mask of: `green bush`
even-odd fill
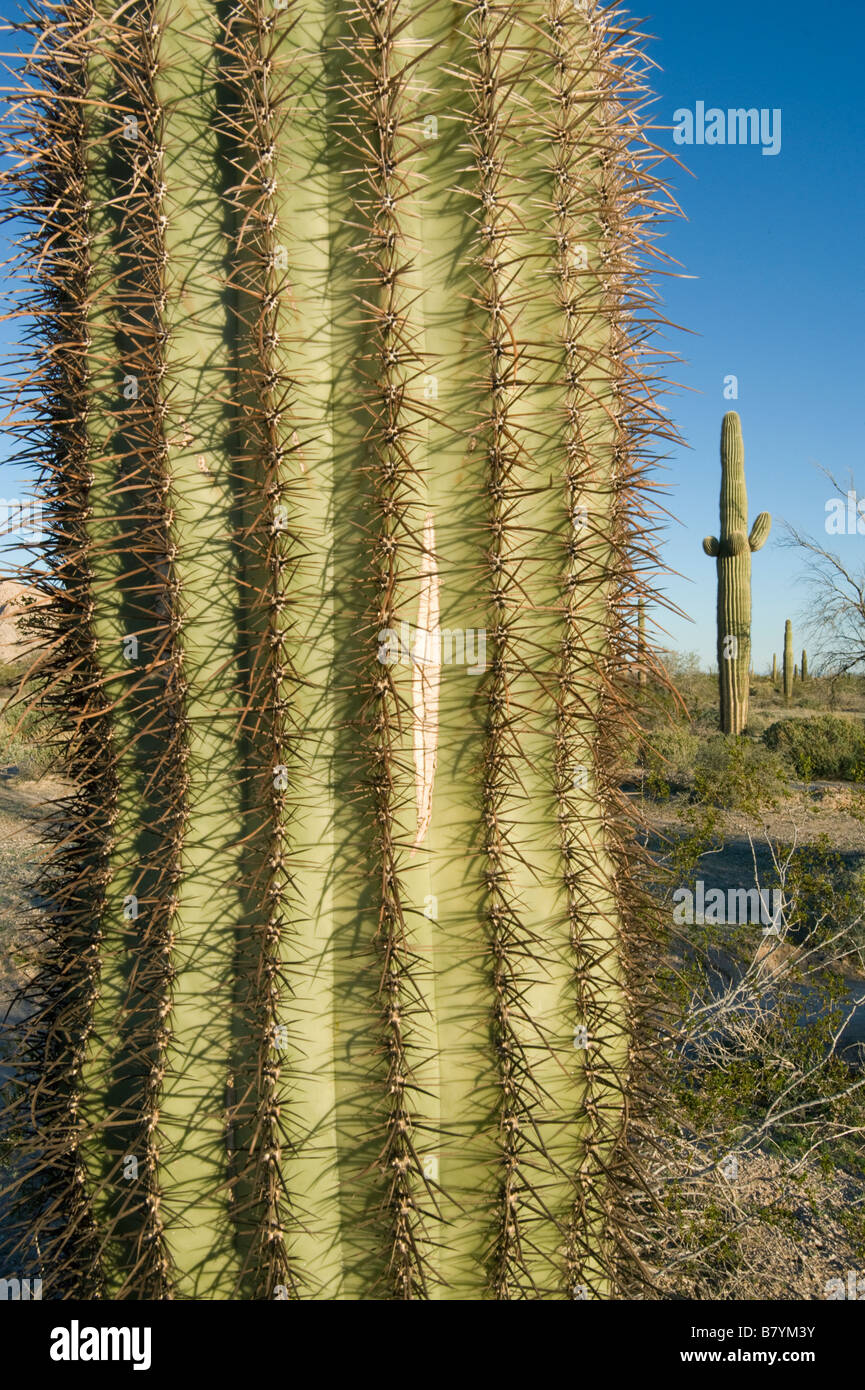
[[[699,803],[711,806],[744,811],[749,814],[759,814],[765,807],[774,805],[787,791],[786,769],[780,758],[761,744],[748,738],[717,734],[701,743],[694,765],[694,796]]]
[[[700,739],[685,725],[670,725],[655,731],[651,736],[651,742],[644,745],[639,762],[646,773],[646,788],[649,794],[665,800],[673,789],[690,788],[693,778],[693,769]]]
[[[18,687],[28,674],[28,668],[25,662],[14,662],[10,663],[0,662],[0,689],[6,690]]]
[[[4,708],[0,699],[0,780],[12,768],[16,768],[16,774],[26,780],[37,779],[58,766],[57,751],[48,733],[48,727],[44,719],[39,727],[38,715],[19,706]]]
[[[825,832],[812,843],[797,845],[781,844],[778,848],[779,861],[785,865],[784,888],[787,905],[786,918],[794,940],[819,945],[830,942],[840,932],[845,932],[849,940],[849,948],[861,956],[865,946],[865,862],[861,855],[844,855],[834,848]],[[776,886],[777,875],[766,885],[771,888]],[[854,965],[854,953],[847,956],[848,964]]]
[[[783,719],[772,724],[762,735],[767,748],[781,755],[802,780],[821,778],[854,781],[865,781],[865,725],[860,721],[849,721],[830,715],[823,715],[812,718]]]
[[[699,659],[696,653],[661,652],[661,656],[668,676],[688,714],[693,719],[702,706],[710,706],[716,725],[718,716],[718,674],[701,671]],[[674,716],[680,711],[675,699],[671,699],[665,705]]]

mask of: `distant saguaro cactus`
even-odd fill
[[[645,601],[640,597],[638,611],[637,676],[638,684],[644,687],[647,683],[647,659],[645,613]]]
[[[785,703],[789,704],[793,694],[794,666],[792,621],[787,619],[785,625],[783,668],[783,688]]]
[[[777,676],[778,672],[777,667],[777,654],[773,653],[772,666],[772,680],[773,684],[777,685]]]
[[[801,673],[801,680],[804,684],[808,677],[808,665],[807,652],[805,648],[803,648],[801,658],[801,665],[800,669]]]
[[[717,649],[719,676],[720,726],[724,733],[741,734],[747,724],[749,695],[748,681],[751,649],[751,553],[762,548],[771,530],[771,516],[765,512],[758,514],[749,536],[747,529],[747,502],[741,422],[737,412],[728,412],[723,419],[721,438],[720,537],[707,536],[702,543],[706,554],[717,559]]]

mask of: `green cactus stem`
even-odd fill
[[[721,435],[720,537],[708,536],[703,541],[704,552],[717,560],[717,654],[719,675],[720,727],[724,733],[740,735],[747,725],[751,650],[751,554],[762,547],[771,531],[771,516],[765,512],[758,515],[749,534],[747,527],[748,506],[745,481],[744,450],[740,417],[735,411],[724,416]]]
[[[783,668],[783,688],[785,704],[789,705],[793,694],[794,666],[792,622],[788,619],[785,624]]]
[[[772,681],[773,685],[777,685],[778,671],[777,658],[777,654],[773,653],[772,666]]]
[[[43,884],[48,920],[19,1060],[35,1216],[26,1237],[41,1250],[45,1296],[123,1299],[607,1299],[644,1286],[632,1230],[642,1220],[634,1150],[642,1119],[649,905],[639,886],[632,807],[620,791],[621,760],[650,662],[644,619],[656,558],[648,440],[665,440],[651,275],[658,208],[673,205],[641,121],[647,99],[641,42],[615,8],[560,0],[411,4],[407,0],[33,1],[35,47],[6,125],[5,187],[28,226],[21,305],[37,325],[16,400],[28,458],[40,456],[48,548],[28,579],[46,598],[32,619],[49,652],[40,669],[43,712],[63,742],[74,792],[57,810]],[[719,561],[730,633],[742,625],[744,483],[727,428]]]
[[[638,684],[644,687],[647,683],[648,675],[646,664],[646,655],[647,651],[646,642],[645,602],[641,597],[638,604],[638,636],[637,659],[637,676]]]
[[[803,647],[801,658],[801,664],[800,669],[802,683],[806,682],[808,678],[808,668],[807,651]]]

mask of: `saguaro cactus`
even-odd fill
[[[737,735],[743,732],[747,724],[749,695],[748,679],[751,649],[751,553],[762,548],[771,530],[771,516],[765,512],[758,515],[749,535],[747,529],[748,511],[744,463],[744,449],[740,418],[735,411],[724,416],[721,435],[720,537],[708,536],[703,541],[704,553],[717,559],[717,653],[719,673],[720,725],[723,732]]]
[[[777,665],[777,654],[773,653],[772,668],[772,679],[773,685],[777,685],[777,676],[778,672]]]
[[[794,667],[792,621],[788,619],[785,623],[783,669],[783,688],[785,703],[789,704],[793,696]]]
[[[646,663],[647,655],[645,611],[645,602],[641,597],[638,603],[638,635],[637,658],[637,679],[639,685],[646,686],[648,679],[648,675]]]
[[[635,605],[654,563],[645,489],[647,439],[670,429],[656,404],[658,365],[641,378],[652,314],[649,273],[657,207],[666,197],[654,149],[638,132],[646,91],[639,42],[612,11],[558,0],[456,5],[388,0],[44,3],[28,79],[9,120],[15,209],[28,218],[38,346],[18,399],[34,401],[50,568],[33,576],[45,593],[43,703],[67,745],[74,792],[56,815],[57,852],[42,883],[51,911],[21,1067],[29,1132],[46,1294],[165,1298],[602,1298],[628,1285],[629,1128],[638,1109],[640,972],[646,906],[628,877],[633,834],[617,780],[617,755],[632,716]]]
[[[803,683],[808,679],[808,671],[807,652],[805,648],[802,649],[800,672],[801,670],[801,679]]]

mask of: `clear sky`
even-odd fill
[[[780,518],[822,536],[829,486],[817,464],[845,479],[851,469],[865,493],[862,441],[865,424],[865,128],[862,114],[865,7],[860,0],[839,0],[831,8],[799,0],[730,0],[720,5],[693,0],[653,0],[645,28],[657,38],[649,50],[658,64],[656,121],[672,128],[676,110],[748,108],[781,112],[781,147],[777,155],[763,155],[761,145],[718,144],[675,147],[670,128],[656,137],[675,151],[695,177],[669,166],[675,193],[688,218],[671,225],[664,244],[689,278],[663,282],[666,315],[689,330],[673,342],[686,359],[676,374],[684,389],[666,402],[690,448],[673,453],[665,478],[671,487],[668,504],[681,523],[669,526],[663,558],[681,577],[666,580],[666,592],[694,621],[659,616],[668,628],[670,646],[697,651],[706,665],[715,658],[715,564],[701,553],[701,537],[718,531],[719,437],[723,411],[735,407],[743,419],[751,517],[766,509],[775,517],[772,539],[753,561],[753,630],[755,667],[764,670],[781,646],[785,617],[797,620],[806,605],[803,556],[777,546]],[[20,496],[21,478],[0,464],[0,496]],[[843,536],[833,541],[849,558],[865,553],[865,537]],[[724,400],[724,379],[738,377],[738,400]],[[14,12],[13,0],[0,0],[0,15]]]
[[[865,8],[860,0],[842,0],[830,7],[798,0],[728,0],[723,4],[655,0],[647,30],[658,38],[650,50],[662,69],[656,74],[657,120],[671,126],[676,110],[696,107],[780,109],[782,141],[775,157],[752,145],[674,146],[669,131],[663,137],[696,177],[673,170],[674,188],[688,220],[672,225],[664,245],[693,279],[664,282],[667,317],[691,330],[679,346],[687,360],[677,375],[687,390],[668,405],[690,448],[671,458],[671,509],[683,525],[670,527],[664,559],[684,577],[668,583],[669,594],[695,621],[670,620],[671,646],[698,651],[706,663],[714,656],[715,565],[700,550],[703,535],[718,532],[719,438],[723,411],[736,408],[742,416],[751,520],[762,509],[789,521],[825,540],[825,502],[832,493],[817,464],[845,479],[851,470],[865,493],[865,389],[865,125],[862,112]],[[807,605],[802,554],[779,548],[775,534],[753,561],[753,653],[758,672],[781,650],[785,617],[797,618]],[[865,537],[841,536],[832,542],[848,557],[865,554]],[[724,400],[724,377],[738,376],[739,401]]]

